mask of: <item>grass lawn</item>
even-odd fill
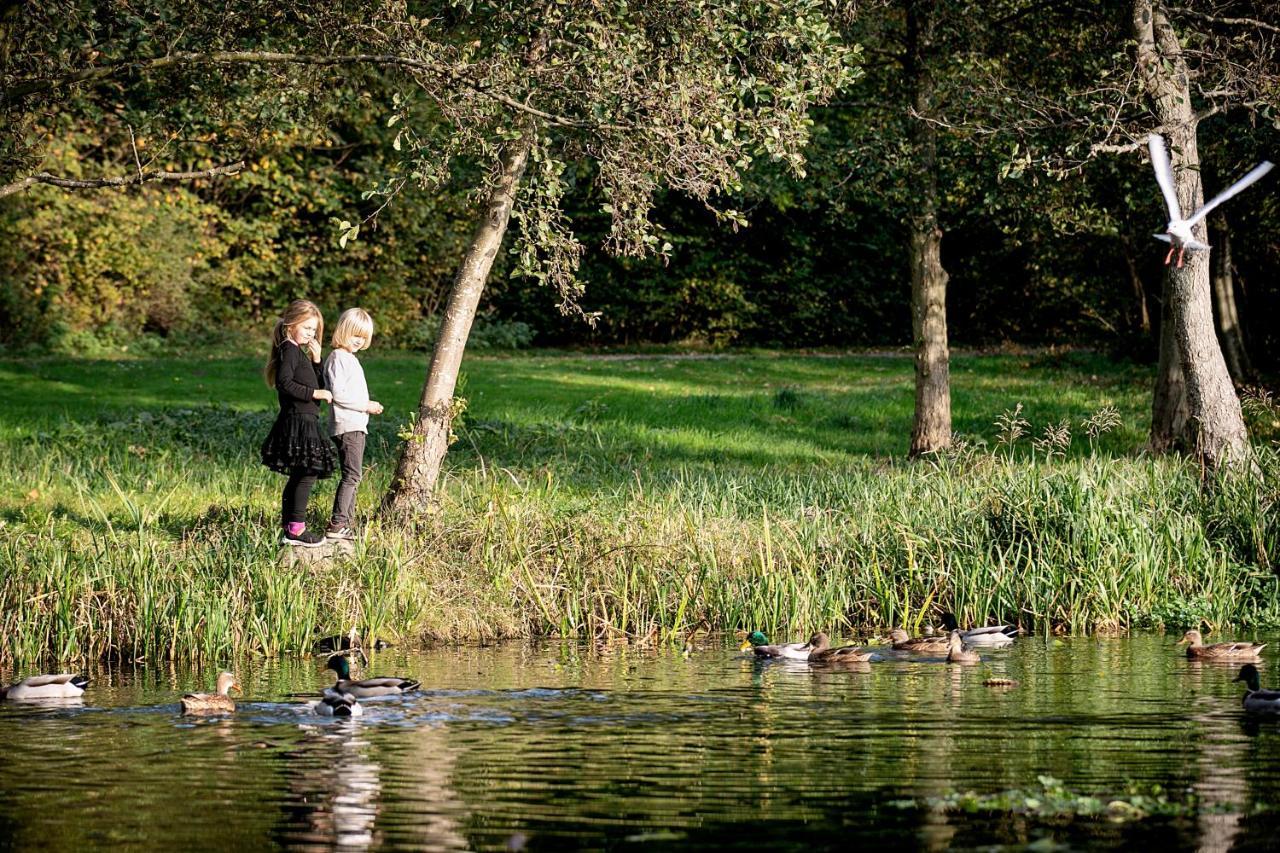
[[[912,363],[909,356],[804,356],[783,354],[697,357],[545,355],[468,357],[460,395],[470,400],[466,418],[470,439],[456,446],[453,467],[475,464],[476,448],[501,465],[539,467],[556,458],[537,437],[582,432],[589,444],[604,441],[658,469],[688,464],[805,466],[839,464],[861,457],[902,456],[908,450],[913,406]],[[152,412],[217,405],[238,412],[275,411],[274,393],[262,385],[258,358],[0,361],[0,440],[32,436],[66,422],[92,423]],[[995,418],[1019,403],[1035,428],[1065,420],[1074,425],[1106,405],[1118,408],[1125,427],[1102,438],[1098,449],[1111,454],[1135,454],[1143,442],[1149,417],[1150,369],[1113,364],[1096,355],[956,356],[952,366],[954,430],[967,437],[996,441]],[[390,437],[415,409],[425,369],[425,355],[375,350],[362,356],[372,393],[388,407],[377,434]],[[1089,453],[1088,444],[1077,440],[1073,453]]]

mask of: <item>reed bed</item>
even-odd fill
[[[954,610],[962,622],[1013,621],[1032,631],[1088,632],[1199,624],[1246,629],[1280,625],[1280,589],[1274,560],[1280,551],[1280,452],[1259,447],[1257,470],[1202,482],[1200,471],[1185,460],[1099,452],[1108,436],[1078,425],[1075,446],[1034,430],[1012,435],[1016,406],[947,456],[918,462],[856,455],[789,461],[717,458],[715,450],[656,460],[642,427],[610,428],[591,410],[530,425],[476,421],[466,424],[436,504],[414,530],[388,528],[371,518],[353,556],[311,566],[288,566],[280,561],[273,519],[280,481],[256,464],[252,451],[272,414],[213,406],[138,412],[92,421],[40,425],[47,433],[0,440],[0,480],[20,484],[0,504],[0,666],[106,657],[196,659],[307,650],[318,636],[349,631],[403,641],[553,636],[678,643],[691,631],[761,630],[792,638],[819,629],[853,637],[898,624],[915,630],[940,609]],[[371,436],[372,471],[362,488],[362,506],[371,508],[385,484],[394,426]],[[787,388],[753,410],[766,415],[822,404],[811,393]],[[683,404],[723,410],[724,402],[708,396]]]

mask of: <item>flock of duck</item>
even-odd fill
[[[418,680],[395,676],[383,676],[353,681],[347,654],[360,651],[346,642],[328,658],[327,668],[336,674],[335,683],[302,706],[302,711],[330,717],[354,717],[364,714],[358,700],[406,694],[421,688]],[[898,627],[889,632],[890,645],[895,652],[936,655],[945,653],[947,663],[976,664],[982,660],[977,648],[1001,648],[1011,645],[1020,632],[1015,626],[1001,625],[961,629],[952,613],[943,613],[944,631],[914,638]],[[1188,630],[1178,645],[1187,645],[1187,658],[1201,661],[1244,662],[1235,680],[1247,685],[1241,704],[1247,712],[1280,713],[1280,690],[1262,690],[1256,663],[1265,644],[1238,642],[1222,642],[1206,645],[1199,630]],[[883,659],[882,649],[853,646],[832,647],[826,633],[816,633],[805,643],[772,644],[762,631],[752,631],[740,648],[752,651],[757,657],[796,660],[825,664],[862,663]],[[0,689],[0,700],[35,700],[79,698],[90,681],[84,675],[63,673],[32,676]],[[183,714],[227,714],[236,711],[230,690],[242,691],[233,673],[221,672],[216,681],[216,693],[188,693],[179,699]],[[1006,679],[991,679],[988,684],[1014,684]]]
[[[323,688],[317,697],[303,705],[301,710],[323,716],[338,717],[355,717],[364,714],[359,700],[404,694],[419,690],[420,681],[396,676],[384,676],[358,680],[351,680],[350,665],[346,652],[329,656],[327,668],[336,672],[336,681],[332,686]],[[0,689],[0,699],[29,700],[70,699],[80,697],[90,680],[85,676],[76,674],[48,674],[30,677]],[[195,715],[234,713],[236,707],[229,691],[242,691],[234,674],[222,671],[216,680],[216,692],[186,694],[180,698],[181,713]]]
[[[947,663],[974,664],[982,661],[978,648],[1000,648],[1012,645],[1020,630],[1010,625],[984,626],[966,630],[960,628],[953,614],[943,613],[944,631],[923,636],[913,637],[899,627],[889,633],[891,648],[898,652],[933,655],[945,654]],[[1223,642],[1206,645],[1199,630],[1188,630],[1178,644],[1187,646],[1187,659],[1202,661],[1242,662],[1243,666],[1235,679],[1247,685],[1241,704],[1246,711],[1258,713],[1280,713],[1280,690],[1261,690],[1259,672],[1255,665],[1265,644],[1238,642]],[[814,633],[806,643],[772,644],[763,632],[753,631],[741,646],[742,651],[753,651],[757,657],[807,661],[813,663],[863,663],[883,659],[879,649],[857,646],[832,647],[826,633]],[[987,683],[995,685],[1011,685],[1009,679],[991,679]]]

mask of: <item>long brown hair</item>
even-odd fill
[[[280,359],[280,347],[292,327],[313,318],[317,320],[317,329],[314,343],[322,340],[324,325],[323,316],[315,304],[307,300],[292,301],[275,324],[271,336],[271,349],[264,367],[263,375],[267,385],[274,388]]]

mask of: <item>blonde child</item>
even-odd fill
[[[332,405],[330,411],[330,433],[336,445],[341,474],[326,535],[330,539],[353,539],[355,535],[352,527],[357,487],[361,478],[369,415],[382,413],[383,406],[370,398],[363,370],[355,354],[369,346],[373,337],[374,325],[369,313],[359,308],[352,308],[342,312],[331,340],[332,351],[324,362],[323,373],[326,385],[332,393]]]
[[[261,448],[261,462],[274,471],[288,475],[281,499],[282,544],[312,547],[324,544],[324,537],[306,530],[306,512],[309,495],[317,480],[332,475],[335,465],[335,453],[323,437],[318,424],[319,402],[332,400],[332,395],[324,387],[319,368],[323,318],[318,308],[307,300],[296,300],[289,305],[273,329],[271,351],[264,369],[266,383],[277,390],[280,412]]]

